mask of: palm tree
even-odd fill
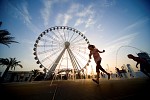
[[[6,58],[0,58],[0,65],[4,66],[8,66],[7,67],[4,72],[1,78],[1,81],[3,81],[6,75],[10,68],[15,70],[16,65],[17,66],[20,66],[22,68],[24,67],[19,63],[22,61],[17,61],[16,58],[8,58],[10,59]]]
[[[33,75],[33,79],[34,81],[39,74],[40,76],[40,70],[38,69],[34,69],[33,71],[32,69]]]
[[[14,37],[11,37],[9,32],[6,30],[0,30],[0,43],[5,45],[9,47],[9,44],[14,43],[20,43],[16,41],[14,41]],[[2,22],[0,22],[0,27],[2,24]]]

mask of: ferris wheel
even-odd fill
[[[34,54],[35,58],[34,58],[37,62],[35,63],[39,64],[39,67],[47,69],[47,77],[48,77],[52,74],[57,71],[57,72],[62,69],[74,69],[76,72],[79,71],[83,70],[86,66],[88,66],[90,61],[89,58],[89,51],[87,48],[90,43],[89,42],[89,41],[84,34],[77,30],[77,29],[66,26],[56,26],[45,30],[39,35],[35,42],[33,50],[34,50]]]

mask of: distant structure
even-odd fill
[[[127,63],[128,72],[130,77],[135,77],[135,75],[134,71],[129,63],[128,65]]]

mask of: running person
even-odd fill
[[[129,54],[127,55],[129,59],[132,59],[137,62],[136,67],[137,68],[138,68],[138,64],[140,64],[140,71],[142,72],[150,78],[150,75],[148,74],[150,71],[150,65],[146,59],[144,58],[136,57],[131,54]]]
[[[106,50],[100,51],[93,45],[89,45],[88,48],[90,50],[89,59],[91,59],[92,54],[96,64],[96,68],[97,78],[95,81],[95,79],[91,79],[98,84],[99,84],[99,78],[100,70],[108,75],[108,81],[110,78],[110,73],[107,72],[102,68],[101,63],[102,58],[101,58],[99,53],[104,53],[105,51]]]

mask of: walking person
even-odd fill
[[[106,50],[100,51],[93,45],[88,45],[88,49],[90,50],[89,59],[91,59],[92,54],[94,59],[94,60],[96,64],[96,69],[97,77],[95,81],[95,79],[91,79],[98,84],[99,84],[99,78],[100,70],[108,75],[108,81],[110,78],[110,73],[106,72],[101,65],[101,62],[102,58],[101,58],[99,53],[104,53],[105,51]]]

